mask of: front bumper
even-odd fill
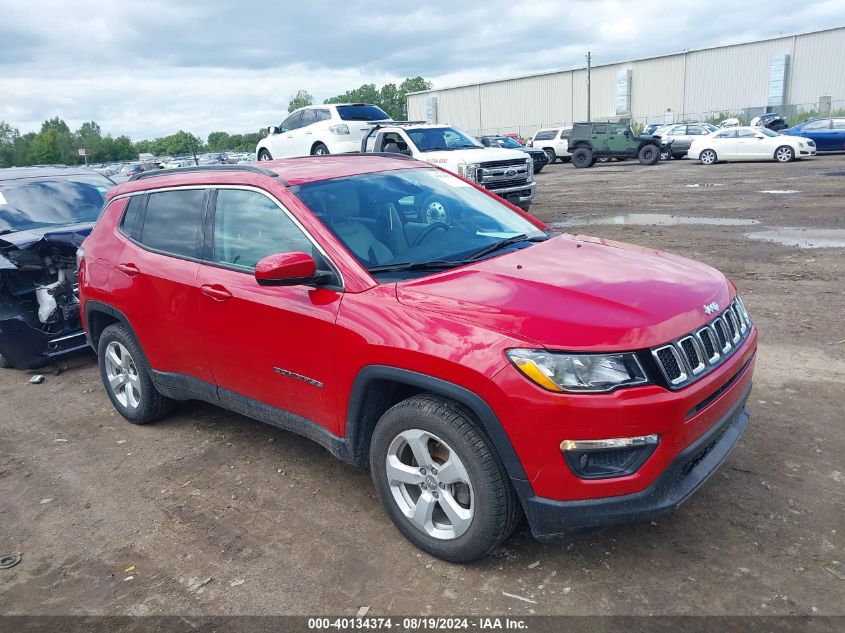
[[[59,333],[49,333],[32,327],[22,318],[18,316],[0,320],[0,353],[5,357],[16,367],[22,369],[30,369],[46,365],[66,355],[88,348],[84,332],[80,329],[70,330]]]
[[[749,383],[740,397],[718,423],[679,454],[658,479],[643,491],[620,496],[570,501],[558,501],[535,496],[521,499],[534,537],[541,541],[550,542],[558,540],[572,530],[610,524],[647,520],[676,508],[703,484],[725,459],[735,445],[746,426],[749,416],[744,407],[752,387]]]
[[[519,186],[496,189],[494,188],[487,189],[491,192],[510,202],[519,206],[526,204],[530,204],[533,200],[535,196],[536,182],[532,182]]]

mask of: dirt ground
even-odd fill
[[[744,235],[771,227],[845,228],[845,157],[839,154],[783,165],[770,163],[705,167],[683,160],[646,168],[630,161],[581,170],[557,163],[538,176],[539,201],[531,210],[546,221],[572,223],[571,230],[663,249],[711,263],[736,282],[761,333],[749,428],[721,470],[678,511],[651,523],[604,528],[557,545],[539,545],[524,528],[488,559],[466,566],[447,564],[419,552],[394,529],[378,505],[367,472],[342,464],[312,442],[202,403],[182,403],[173,417],[148,427],[134,427],[117,416],[103,390],[93,357],[71,358],[61,376],[46,372],[44,384],[27,385],[31,372],[2,370],[0,381],[0,553],[23,552],[22,563],[0,573],[0,614],[354,614],[365,605],[371,614],[845,614],[845,524],[845,324],[845,248],[799,248],[747,239]],[[760,221],[758,225],[648,224],[572,224],[624,213],[658,213]]]

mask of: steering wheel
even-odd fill
[[[436,222],[431,224],[430,224],[418,234],[409,248],[416,247],[425,241],[427,237],[437,230],[441,230],[445,232],[449,232],[450,226],[442,222]]]

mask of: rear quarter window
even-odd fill
[[[124,234],[138,240],[140,229],[140,225],[138,221],[143,207],[144,195],[136,195],[131,197],[124,211],[120,224],[120,229]]]
[[[538,131],[535,135],[534,140],[536,141],[547,140],[551,140],[555,138],[559,130],[554,130],[544,130]]]
[[[374,105],[338,105],[337,110],[338,114],[342,120],[349,121],[366,121],[389,120],[391,117],[380,108]]]

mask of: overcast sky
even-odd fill
[[[435,0],[424,2],[311,1],[297,2],[250,1],[44,1],[0,0],[0,118],[25,131],[37,130],[44,119],[62,116],[73,129],[92,118],[113,135],[128,134],[135,140],[160,136],[182,129],[204,137],[211,131],[248,132],[281,120],[291,94],[303,88],[320,100],[366,83],[381,84],[420,74],[438,87],[553,69],[584,66],[583,53],[591,49],[595,64],[845,25],[845,2],[838,0],[799,2],[792,0],[654,0],[626,1],[486,0],[482,3]]]

